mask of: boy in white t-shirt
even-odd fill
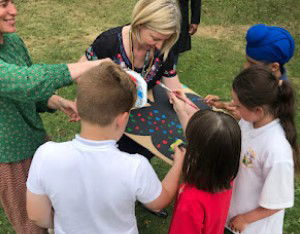
[[[177,190],[185,151],[176,147],[173,166],[161,183],[147,159],[138,154],[132,155],[118,150],[116,143],[123,134],[128,121],[129,113],[136,99],[136,89],[135,85],[128,75],[117,65],[111,62],[106,62],[97,67],[92,69],[83,75],[78,81],[77,102],[78,113],[81,118],[81,132],[71,141],[60,143],[49,142],[43,145],[37,150],[31,166],[27,183],[27,209],[29,218],[42,227],[48,228],[53,226],[54,221],[55,234],[68,233],[86,233],[90,234],[97,233],[138,233],[135,215],[135,204],[136,200],[145,204],[149,209],[159,210],[170,204]]]

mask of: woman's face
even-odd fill
[[[15,22],[16,22],[15,20],[17,13],[17,11],[13,1],[9,0],[0,0],[0,33],[12,33],[16,31]]]
[[[147,50],[153,49],[155,48],[159,50],[161,49],[165,41],[169,39],[171,35],[172,34],[165,35],[154,31],[144,27],[141,27],[139,32],[140,34],[140,40],[139,42],[141,47],[143,47]]]

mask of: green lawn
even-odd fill
[[[296,42],[296,52],[294,57],[287,66],[289,73],[289,79],[293,82],[298,99],[300,95],[300,53],[299,49],[300,43],[299,38],[300,34],[300,0],[253,0],[249,1],[235,0],[204,0],[203,5],[201,25],[197,34],[193,38],[192,51],[186,53],[181,56],[178,71],[181,81],[203,96],[210,93],[219,95],[223,97],[230,97],[231,80],[241,70],[244,59],[244,35],[249,26],[256,23],[264,23],[286,27],[294,35]],[[28,47],[35,63],[56,63],[75,62],[80,58],[86,48],[100,32],[111,27],[129,23],[131,11],[136,1],[132,0],[92,0],[88,1],[76,0],[16,0],[19,12],[18,21],[18,32],[24,40]],[[60,113],[42,115],[45,125],[49,133],[55,141],[63,141],[71,139],[79,129],[78,123],[67,123],[67,118]],[[137,210],[138,224],[140,233],[167,233],[170,218],[166,219],[161,219],[148,214],[138,206]],[[295,192],[295,206],[286,211],[284,233],[300,233],[300,181],[298,177]],[[152,163],[157,173],[162,178],[170,167],[159,159],[153,159]],[[3,212],[0,208],[0,234],[13,232],[5,217]],[[69,98],[74,98],[76,89],[72,86],[59,90],[60,95]],[[298,111],[296,118],[297,128],[300,132],[300,116]],[[172,206],[167,210],[172,213]],[[299,102],[296,106],[299,110]]]

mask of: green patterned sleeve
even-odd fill
[[[49,98],[53,94],[56,89],[66,86],[72,83],[72,79],[69,72],[67,65],[63,64],[53,65],[46,65],[36,64],[28,67],[26,66],[19,66],[12,64],[5,63],[3,60],[0,60],[0,97],[6,97],[14,100],[21,101],[32,101],[36,102],[45,100]]]

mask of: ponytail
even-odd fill
[[[297,143],[297,134],[294,120],[295,112],[295,102],[294,93],[290,82],[286,81],[280,81],[274,76],[270,70],[263,66],[259,65],[255,65],[243,71],[234,79],[232,87],[238,97],[240,102],[249,109],[259,106],[264,107],[264,109],[276,118],[279,118],[282,127],[285,132],[285,135],[293,150],[294,164],[296,170],[300,170],[299,151]]]
[[[297,135],[294,118],[295,114],[295,102],[294,93],[291,85],[290,82],[286,81],[279,81],[278,89],[277,106],[277,111],[276,115],[280,120],[280,122],[285,132],[286,137],[293,149],[294,161],[295,166],[296,170],[300,170],[299,153],[299,148],[297,142]]]

